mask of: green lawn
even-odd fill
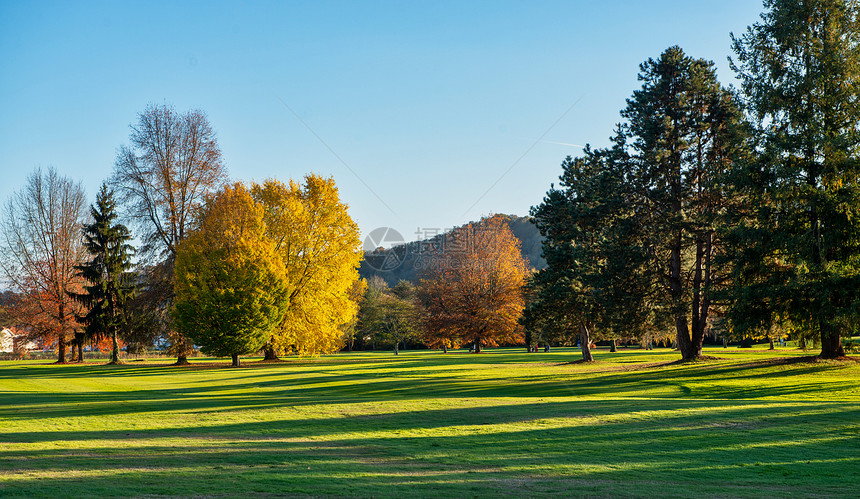
[[[578,349],[558,349],[550,353],[527,354],[517,350],[489,350],[483,354],[423,352],[341,354],[319,358],[230,369],[210,358],[188,368],[156,366],[156,361],[118,366],[95,364],[57,366],[42,362],[0,362],[0,496],[326,496],[610,496],[729,497],[857,496],[860,485],[860,364],[839,362],[784,362],[774,358],[797,358],[804,353],[791,349],[770,351],[715,348],[704,352],[721,360],[692,364],[675,364],[678,354],[669,350],[597,352],[595,365],[580,365]]]

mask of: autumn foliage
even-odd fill
[[[522,288],[528,272],[527,265],[521,254],[518,241],[501,217],[495,216],[454,229],[447,235],[441,247],[435,249],[427,262],[419,288],[418,297],[424,308],[428,344],[442,346],[472,344],[479,353],[483,347],[522,343],[523,335],[518,321],[524,305]]]
[[[177,329],[203,348],[204,352],[219,356],[232,356],[234,365],[239,366],[238,356],[254,352],[261,348],[284,316],[286,283],[283,261],[276,255],[274,244],[266,237],[262,206],[253,199],[247,189],[240,182],[221,190],[207,206],[199,228],[178,245],[176,258],[173,318]]]
[[[358,279],[357,268],[360,258],[358,228],[346,212],[346,205],[340,202],[333,180],[309,175],[303,184],[292,182],[286,184],[273,180],[247,188],[241,183],[226,187],[210,200],[197,230],[178,246],[176,265],[174,320],[178,330],[189,337],[207,353],[222,356],[231,355],[238,366],[238,355],[254,352],[264,347],[272,351],[310,355],[336,351],[343,346],[342,326],[351,322],[356,313],[356,305],[350,293]]]
[[[362,257],[358,227],[347,212],[347,205],[341,201],[333,179],[311,174],[306,176],[303,184],[291,180],[288,185],[274,179],[252,187],[251,193],[263,208],[266,235],[284,266],[286,278],[286,314],[271,336],[269,346],[273,353],[295,353],[301,355],[314,355],[334,352],[343,347],[343,327],[353,322],[357,312],[357,304],[351,293],[359,278],[357,269]]]
[[[50,169],[46,171],[37,168],[28,178],[26,186],[12,196],[5,208],[0,245],[2,256],[0,263],[7,285],[22,297],[12,310],[16,324],[28,330],[31,336],[43,339],[46,343],[56,341],[58,346],[58,362],[65,362],[66,346],[78,326],[75,317],[82,307],[71,298],[70,293],[80,292],[83,282],[76,269],[83,259],[85,252],[80,228],[86,212],[85,197],[82,186]]]

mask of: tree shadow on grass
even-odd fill
[[[219,384],[187,388],[138,390],[131,395],[127,392],[43,393],[6,393],[0,408],[0,419],[17,420],[80,417],[93,414],[107,416],[137,413],[171,411],[196,411],[224,406],[231,410],[272,408],[333,403],[354,403],[405,400],[430,396],[449,398],[480,397],[500,392],[465,381],[449,380],[426,380],[422,382],[406,379],[387,379],[343,386],[317,386],[341,382],[343,378],[335,375],[306,377],[298,379]],[[543,389],[543,396],[553,396],[552,392]],[[540,385],[528,390],[540,389]]]
[[[663,365],[619,372],[570,365],[532,375],[517,371],[526,354],[503,356],[505,363],[475,362],[472,357],[374,358],[365,362],[299,361],[246,370],[165,368],[150,366],[99,366],[7,367],[1,377],[48,377],[51,383],[112,381],[121,385],[81,393],[5,392],[0,399],[0,495],[278,495],[633,495],[688,495],[687,477],[696,477],[698,494],[735,495],[844,494],[860,476],[860,437],[855,430],[860,411],[855,401],[797,400],[798,396],[831,393],[837,384],[826,376],[806,376],[839,372],[847,366],[837,363],[716,363]],[[134,418],[169,418],[156,429],[122,430],[55,429],[16,431],[43,420],[63,421],[97,416],[122,423]],[[400,403],[424,404],[425,410],[399,410]],[[169,383],[166,387],[138,389],[150,382]]]
[[[324,373],[308,370],[252,374],[243,371],[238,377],[205,380],[206,384],[190,382],[187,386],[150,389],[61,393],[5,392],[0,406],[0,417],[10,421],[78,417],[92,415],[106,416],[165,411],[188,412],[226,408],[230,410],[261,409],[334,403],[356,403],[418,400],[428,398],[442,399],[483,398],[518,398],[551,400],[560,397],[603,397],[629,399],[651,397],[669,401],[676,399],[729,399],[733,400],[786,397],[799,394],[826,393],[833,390],[833,384],[826,377],[806,378],[800,376],[839,368],[834,366],[808,366],[799,370],[767,372],[768,383],[756,382],[764,374],[752,368],[740,369],[729,366],[705,374],[695,365],[656,375],[650,371],[573,373],[566,377],[551,374],[523,376],[513,379],[497,376],[474,379],[460,375],[409,376],[398,373],[373,377],[365,374]]]
[[[812,403],[800,408],[790,403],[721,405],[712,401],[664,400],[571,401],[437,409],[260,422],[222,423],[209,426],[136,431],[64,431],[17,434],[0,449],[2,493],[37,495],[55,485],[66,495],[192,495],[196,494],[377,495],[425,495],[436,490],[445,495],[638,495],[664,495],[671,489],[688,496],[687,480],[695,476],[698,492],[722,490],[722,495],[850,495],[848,485],[860,479],[857,436],[834,434],[833,427],[849,425],[860,417],[860,409],[853,403]],[[10,449],[10,445],[22,442],[60,442],[49,450]]]

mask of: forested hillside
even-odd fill
[[[428,262],[430,249],[443,246],[447,232],[425,240],[415,241],[396,246],[390,249],[379,248],[375,251],[366,253],[359,271],[362,278],[369,279],[375,275],[379,275],[390,285],[394,285],[401,280],[418,282],[420,271]],[[522,254],[533,269],[538,270],[545,268],[547,264],[541,255],[541,247],[542,237],[537,229],[528,217],[522,217],[514,215],[500,215],[505,218],[510,229],[520,242]],[[383,261],[387,262],[384,266],[377,263]]]

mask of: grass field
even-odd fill
[[[185,369],[138,362],[120,367],[95,364],[59,366],[29,361],[0,362],[0,496],[54,497],[119,496],[426,496],[447,497],[494,496],[839,497],[856,497],[860,488],[860,363],[796,361],[804,353],[787,349],[774,352],[718,348],[704,352],[721,360],[690,364],[678,364],[676,351],[598,351],[594,365],[578,364],[579,350],[558,348],[551,353],[526,354],[518,350],[489,350],[482,354],[422,352],[341,354],[314,359],[231,368],[210,358]]]

